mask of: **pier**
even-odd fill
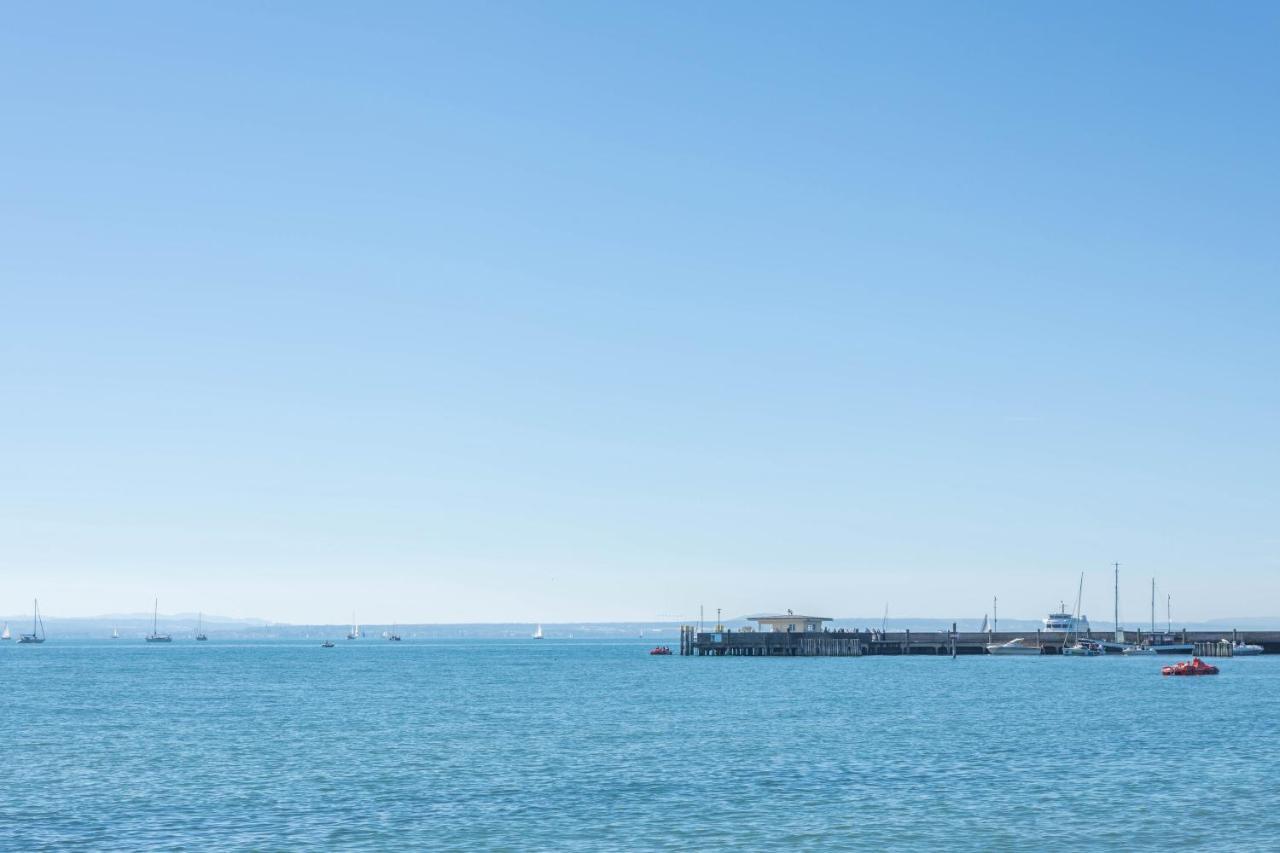
[[[1017,631],[960,632],[953,628],[933,631],[875,631],[834,629],[765,631],[752,629],[699,631],[695,625],[685,625],[680,630],[679,653],[686,656],[817,657],[831,656],[854,657],[869,655],[946,655],[951,656],[987,654],[987,645],[1005,643],[1018,638],[1041,649],[1041,654],[1056,655],[1061,653],[1066,637],[1061,632]],[[1231,656],[1233,642],[1261,645],[1265,654],[1280,654],[1280,631],[1180,631],[1155,633],[1157,639],[1194,645],[1196,655],[1203,657]],[[1141,645],[1151,640],[1152,633],[1142,630],[1125,630],[1117,637],[1114,631],[1085,631],[1079,637],[1110,643],[1122,642],[1128,645]]]

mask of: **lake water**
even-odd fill
[[[1280,846],[1280,656],[1219,661],[1219,677],[1162,678],[1158,660],[1035,658],[834,658],[790,659],[649,657],[646,644],[572,641],[342,641],[329,651],[312,642],[142,644],[138,641],[60,642],[56,637],[41,647],[0,644],[0,680],[7,703],[0,721],[0,849],[285,848],[598,850],[754,848],[940,850],[1275,849]]]

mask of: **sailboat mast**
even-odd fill
[[[1117,561],[1114,565],[1115,574],[1114,575],[1114,619],[1113,624],[1114,638],[1118,641],[1122,641],[1118,616],[1118,580],[1119,564]]]
[[[1151,633],[1155,635],[1155,577],[1152,578],[1151,597]]]
[[[1167,632],[1171,633],[1171,594],[1167,594]]]
[[[998,631],[998,612],[997,608],[998,602],[998,597],[993,597],[993,608],[992,631],[994,632]]]
[[[153,616],[153,635],[157,634],[158,622],[158,597],[154,601]]]

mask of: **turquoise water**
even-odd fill
[[[1158,661],[1129,659],[993,658],[733,659],[649,657],[644,644],[561,641],[340,642],[332,651],[311,643],[76,642],[52,640],[40,648],[0,644],[0,673],[7,702],[0,720],[0,747],[6,778],[0,797],[0,845],[3,849],[284,848],[601,850],[757,848],[943,850],[1276,849],[1280,844],[1280,656],[1219,661],[1222,676],[1162,679]]]

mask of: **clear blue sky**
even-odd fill
[[[1127,621],[1146,619],[1149,576],[1174,596],[1175,618],[1280,614],[1280,240],[1280,8],[1274,4],[780,3],[295,3],[10,4],[0,39],[0,613],[20,612],[37,593],[53,615],[163,609],[341,622],[354,607],[365,621],[618,619],[781,608],[853,615],[982,615],[996,594],[1007,616],[1043,616],[1086,572],[1086,612],[1110,613],[1110,561],[1123,562]]]

